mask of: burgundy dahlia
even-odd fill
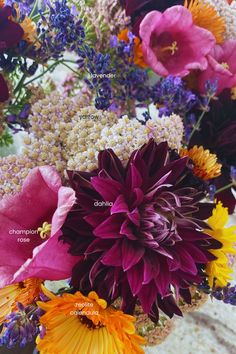
[[[167,143],[157,144],[152,140],[132,154],[125,168],[111,149],[100,152],[98,160],[98,169],[92,173],[76,172],[69,171],[70,185],[75,189],[77,197],[77,203],[69,214],[63,228],[63,240],[71,245],[70,252],[80,257],[73,271],[72,282],[75,287],[85,293],[93,289],[98,292],[100,296],[111,302],[121,296],[123,300],[123,311],[132,312],[136,301],[140,302],[144,310],[154,320],[158,320],[158,308],[162,309],[165,313],[172,317],[174,313],[181,315],[172,294],[172,287],[187,301],[192,300],[188,289],[191,283],[201,283],[203,277],[202,266],[215,257],[207,249],[212,248],[217,248],[221,245],[202,231],[206,226],[205,222],[200,219],[203,209],[199,202],[202,197],[202,193],[192,187],[184,187],[183,179],[185,178],[187,158],[181,158],[171,161]],[[204,218],[208,216],[205,212]]]
[[[0,53],[18,44],[21,39],[22,39],[24,32],[20,25],[11,20],[12,10],[13,9],[9,6],[4,6],[6,7],[0,8]]]

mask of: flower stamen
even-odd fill
[[[178,50],[179,49],[177,45],[177,41],[173,41],[171,45],[169,46],[163,47],[161,50],[161,52],[171,51],[171,55],[174,55]]]
[[[44,222],[41,228],[40,226],[37,230],[39,233],[41,238],[44,239],[45,239],[50,236],[51,230],[51,224],[47,223],[49,222]]]
[[[229,67],[228,63],[224,62],[221,63],[221,64],[223,68],[228,70],[229,68]]]

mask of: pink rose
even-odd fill
[[[0,203],[0,287],[34,277],[43,279],[54,280],[66,279],[70,277],[72,268],[77,261],[77,257],[71,256],[67,251],[69,246],[64,244],[58,239],[61,233],[60,229],[75,201],[75,192],[70,188],[62,186],[60,177],[54,168],[46,166],[34,168],[27,177],[23,185],[21,192],[15,195],[5,197]],[[51,225],[51,230],[40,235],[36,230],[46,222]]]

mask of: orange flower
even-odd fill
[[[217,162],[217,157],[215,154],[211,154],[209,150],[203,150],[205,149],[201,146],[197,146],[195,145],[194,147],[188,150],[189,149],[181,149],[180,154],[181,157],[188,156],[192,161],[194,165],[194,167],[193,171],[196,176],[204,180],[208,180],[217,177],[221,175],[221,169],[222,165],[218,163]]]
[[[145,354],[140,345],[145,344],[145,340],[135,333],[135,329],[134,324],[135,318],[111,307],[108,307],[106,301],[99,298],[95,292],[90,292],[87,297],[78,292],[71,294],[64,293],[61,297],[56,296],[43,287],[45,295],[51,299],[49,302],[38,302],[39,306],[46,312],[40,319],[41,324],[46,328],[46,333],[43,338],[37,338],[37,347],[41,354],[75,354],[86,354],[97,353],[99,348],[99,353],[114,354]]]
[[[146,68],[147,66],[147,65],[144,61],[142,49],[142,45],[140,39],[137,37],[135,37],[134,40],[134,64],[142,68]],[[127,44],[129,41],[128,37],[129,29],[127,28],[122,30],[121,30],[119,34],[118,35],[118,39],[126,42]]]
[[[217,10],[212,6],[206,3],[202,0],[185,0],[184,6],[192,13],[192,16],[194,24],[207,30],[211,32],[215,37],[218,44],[223,43],[224,39],[224,35],[226,30],[226,27],[224,19],[218,15]]]

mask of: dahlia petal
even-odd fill
[[[164,175],[171,171],[170,175],[168,177],[165,182],[167,184],[175,184],[177,179],[183,172],[186,167],[188,161],[188,157],[184,157],[169,163],[161,169],[157,171],[156,175],[153,178],[154,181],[161,178]]]
[[[181,311],[177,305],[173,296],[171,295],[169,295],[163,298],[158,298],[158,305],[162,311],[166,314],[171,318],[172,318],[174,314],[178,315],[179,316],[183,316],[182,312]]]
[[[145,198],[152,198],[158,190],[163,188],[166,187],[170,187],[173,185],[169,184],[164,184],[164,183],[172,172],[170,171],[167,173],[158,180],[154,185],[149,188],[145,194]]]
[[[95,239],[89,246],[86,250],[84,254],[86,255],[95,253],[104,251],[105,250],[108,248],[110,248],[113,243],[111,240],[103,239]]]
[[[122,224],[120,230],[120,232],[122,235],[126,235],[130,240],[136,240],[136,236],[133,234],[132,225],[129,220],[125,220]]]
[[[129,269],[137,264],[143,256],[144,254],[144,248],[139,247],[131,241],[127,240],[123,240],[122,245],[122,257],[121,255],[123,270],[125,271],[129,270]]]
[[[189,289],[179,289],[180,296],[182,297],[187,304],[191,304],[192,300],[192,297],[190,292]]]
[[[109,216],[105,221],[94,229],[93,234],[98,237],[101,238],[114,238],[112,239],[118,238],[122,238],[122,236],[120,233],[120,225],[124,219],[123,218],[121,215],[114,214],[114,215]]]
[[[176,247],[176,251],[178,252],[180,259],[181,265],[181,269],[185,272],[192,273],[190,274],[196,275],[198,272],[198,270],[195,263],[193,257],[188,253],[189,252],[182,247]]]
[[[122,259],[123,251],[121,250],[122,248],[122,241],[118,240],[120,241],[116,241],[114,245],[108,250],[105,253],[101,261],[104,265],[113,266],[118,266],[116,267],[122,266]]]
[[[77,191],[81,189],[79,188],[86,188],[86,190],[93,189],[93,188],[90,181],[91,177],[96,176],[96,174],[92,172],[91,173],[87,172],[83,172],[73,171],[67,170],[68,179],[69,179],[71,187],[75,190]]]
[[[118,196],[119,195],[121,194],[122,189],[122,185],[118,182],[114,180],[110,179],[107,179],[99,177],[92,177],[91,179],[91,183],[95,190],[103,197],[104,201],[107,201],[114,202]]]
[[[140,218],[141,220],[140,214],[137,208],[135,208],[132,212],[128,213],[127,212],[127,216],[131,222],[137,226],[140,226]]]
[[[128,281],[132,292],[134,296],[138,294],[142,287],[143,277],[143,263],[140,261],[138,264],[126,271]]]
[[[110,212],[111,214],[120,213],[127,213],[129,211],[128,206],[123,195],[119,195],[116,199],[112,207],[111,208]]]
[[[157,278],[156,277],[155,282],[161,296],[165,296],[169,291],[169,286],[171,278],[170,271],[169,273],[168,266],[164,263],[166,262],[162,262],[160,265],[160,271]]]
[[[153,281],[147,285],[143,285],[141,290],[140,290],[138,294],[138,298],[140,301],[143,309],[145,313],[149,313],[157,297],[157,291],[156,286],[154,281]]]
[[[93,288],[93,284],[95,280],[104,269],[102,266],[101,261],[102,257],[101,255],[93,265],[90,270],[89,275],[89,280],[92,288]]]
[[[186,241],[185,246],[186,244],[186,249],[192,256],[196,264],[197,263],[208,263],[209,261],[209,259],[204,252],[199,249],[199,247],[198,247],[192,243],[187,243]]]
[[[131,163],[128,168],[128,170],[126,180],[126,184],[129,190],[131,189],[132,190],[135,188],[140,188],[142,185],[143,180],[141,174],[140,174],[138,169],[135,167],[134,163]]]
[[[94,204],[96,200],[92,197],[90,195],[86,195],[83,193],[77,193],[77,199],[81,207],[86,211],[92,211],[96,210],[96,208]]]
[[[149,254],[144,256],[144,270],[143,281],[143,285],[144,285],[148,284],[151,280],[157,277],[160,271],[160,265],[158,260],[157,260]]]
[[[153,177],[156,173],[159,170],[166,164],[169,158],[168,150],[168,146],[167,142],[163,142],[157,145],[154,139],[150,139],[148,143],[143,146],[140,150],[142,157],[146,163],[148,168],[149,173],[149,177]]]
[[[94,212],[89,215],[85,216],[84,219],[88,224],[95,228],[103,222],[106,217],[105,217],[103,213],[99,212]]]
[[[182,239],[188,241],[193,242],[191,241],[203,240],[207,240],[209,237],[210,236],[206,234],[200,231],[199,231],[192,229],[189,228],[189,229],[178,228],[178,231]]]
[[[132,199],[132,203],[131,204],[132,208],[135,208],[140,205],[144,198],[144,194],[142,190],[139,188],[135,188],[133,191]]]
[[[111,178],[121,182],[123,181],[124,175],[125,170],[122,163],[115,153],[114,153],[112,149],[107,149],[107,150],[99,152],[98,157],[98,164],[99,170],[103,170],[107,171],[107,172]]]

